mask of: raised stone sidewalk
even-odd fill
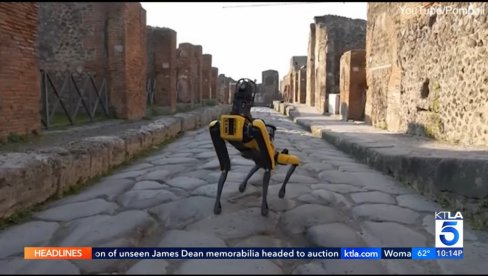
[[[61,195],[72,187],[85,183],[91,179],[101,176],[139,154],[175,137],[182,132],[204,126],[224,112],[229,112],[231,106],[225,105],[214,106],[184,113],[178,113],[172,116],[165,116],[136,128],[129,129],[110,136],[93,136],[80,139],[62,146],[42,148],[31,152],[14,152],[0,153],[0,219],[8,217],[18,212],[23,211],[52,197]]]
[[[339,116],[328,116],[320,114],[312,107],[300,104],[281,103],[274,101],[274,110],[289,116],[292,120],[317,136],[321,137],[343,151],[353,156],[357,159],[386,174],[393,176],[402,182],[412,186],[419,192],[432,198],[451,210],[459,210],[472,219],[477,227],[488,228],[488,148],[470,148],[436,142],[428,139],[390,132],[359,122],[342,121]]]

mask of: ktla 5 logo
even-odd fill
[[[440,212],[435,212],[435,248],[463,248],[463,217],[460,211],[454,214],[448,211],[442,211]]]

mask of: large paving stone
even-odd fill
[[[339,169],[340,172],[365,172],[369,173],[374,171],[374,170],[365,165],[361,164],[340,164],[338,169]]]
[[[432,201],[427,199],[423,196],[416,194],[408,194],[406,195],[401,195],[397,196],[396,200],[398,201],[398,205],[404,207],[414,210],[418,211],[433,212],[442,210],[441,206],[438,204]]]
[[[163,158],[151,161],[151,163],[158,165],[180,164],[182,163],[184,164],[195,163],[199,162],[197,161],[199,160],[195,158],[183,157],[166,157],[164,158]]]
[[[198,154],[193,157],[198,158],[205,159],[212,158],[217,158],[217,156],[216,152],[214,151],[206,151],[208,152],[203,152]],[[215,159],[217,160],[219,159]]]
[[[289,183],[309,184],[313,184],[318,183],[318,180],[312,177],[302,175],[294,173],[290,178]],[[279,183],[283,183],[284,179],[285,181],[286,173],[280,173],[272,175],[272,180]]]
[[[271,211],[278,212],[280,212],[290,210],[296,207],[297,205],[296,201],[285,198],[281,199],[277,197],[271,196],[272,197],[268,197],[268,205]],[[244,202],[240,202],[242,206],[247,207],[261,207],[262,198],[259,196],[260,197],[255,197],[251,200],[248,198],[244,199],[243,198]],[[228,201],[231,202],[239,203],[239,201],[235,201],[231,199],[231,200]]]
[[[329,170],[328,171],[324,171],[319,173],[318,176],[321,181],[325,181],[329,183],[338,184],[347,184],[359,186],[363,186],[349,173],[345,172],[340,172],[336,170],[333,171]]]
[[[215,198],[217,193],[218,184],[214,182],[214,184],[205,185],[197,188],[191,192],[191,195],[200,195]],[[232,195],[241,194],[239,190],[238,190],[240,183],[234,182],[228,182],[226,181],[223,188],[222,195],[222,199],[224,200],[228,198],[228,197]],[[254,186],[248,184],[245,191],[242,194],[249,194],[255,193],[258,189]]]
[[[160,182],[152,181],[139,181],[141,182],[137,182],[133,187],[132,190],[148,190],[168,188],[170,186],[163,184],[158,183]]]
[[[143,170],[133,170],[131,171],[121,172],[113,174],[106,178],[107,179],[117,179],[134,178],[143,175],[147,171]]]
[[[323,260],[322,262],[325,269],[325,274],[350,274],[354,275],[365,274],[374,274],[379,275],[388,273],[385,267],[381,262],[368,260],[356,260],[350,261],[355,265],[352,265],[346,261],[342,260]]]
[[[321,225],[313,226],[308,229],[306,234],[308,239],[314,244],[323,247],[365,247],[365,243],[362,238],[357,231],[346,225],[342,223],[331,223]]]
[[[308,263],[299,265],[293,270],[292,274],[295,275],[325,275],[326,273],[325,269],[320,261],[313,261]]]
[[[162,170],[157,170],[149,173],[138,178],[138,180],[149,180],[160,181],[164,181],[172,172],[168,170],[164,169],[165,170],[161,169]]]
[[[343,216],[336,210],[332,208],[324,206],[313,204],[306,204],[298,207],[292,210],[285,212],[282,216],[280,221],[280,225],[282,229],[291,234],[299,234],[305,232],[309,227],[326,223],[335,222],[339,222],[343,221]]]
[[[214,233],[219,237],[225,239],[241,238],[261,234],[269,234],[274,232],[279,217],[273,212],[269,212],[267,217],[262,216],[261,213],[260,208],[252,208],[241,210],[234,212],[226,213],[224,207],[222,214],[216,216],[212,216],[190,225],[185,229],[195,231],[199,231],[207,233]]]
[[[179,188],[190,191],[195,189],[198,187],[209,184],[209,183],[204,180],[198,178],[185,176],[177,176],[179,177],[172,178],[165,181],[165,183],[171,186]]]
[[[406,224],[416,224],[419,217],[418,213],[411,210],[393,205],[381,204],[363,204],[353,208],[352,211],[354,216],[361,219],[383,222],[385,221],[398,222]]]
[[[168,265],[168,262],[164,260],[157,259],[153,260],[154,259],[148,260],[142,260],[138,262],[127,270],[125,273],[127,275],[135,275],[156,274],[158,275],[167,274],[167,270],[166,269]]]
[[[253,236],[245,239],[235,244],[235,247],[286,247],[290,247],[290,243],[288,242],[271,236],[257,235],[258,236]]]
[[[455,274],[459,275],[466,274],[482,274],[486,275],[488,268],[488,262],[486,261],[488,258],[488,243],[470,242],[464,242],[464,258],[460,260],[449,260],[445,259],[437,260],[438,265],[440,266],[441,272],[440,274]]]
[[[212,234],[206,233],[202,233],[194,231],[175,230],[171,230],[164,234],[163,239],[159,242],[159,247],[226,247],[226,243],[221,239]]]
[[[81,273],[78,268],[70,262],[66,260],[35,260],[13,259],[7,260],[0,260],[0,274],[11,275],[41,274],[54,275],[77,275]]]
[[[81,270],[83,274],[100,274],[105,273],[108,271],[116,271],[121,264],[126,261],[122,259],[100,259],[98,260],[92,260],[88,261],[84,260],[73,260],[72,262]],[[120,237],[120,238],[99,244],[98,247],[135,247],[136,245],[133,240],[126,237]]]
[[[220,164],[218,159],[214,159],[210,161],[199,166],[198,169],[210,169],[215,170],[220,169]]]
[[[336,171],[336,169],[331,165],[330,164],[318,163],[312,162],[314,163],[308,163],[300,167],[302,168],[313,172],[318,173],[325,171]]]
[[[390,195],[386,193],[374,191],[372,192],[363,192],[353,193],[350,195],[352,199],[354,202],[359,204],[366,203],[376,203],[391,204],[395,204],[396,202],[394,198]]]
[[[67,221],[79,218],[91,216],[99,214],[112,214],[117,210],[118,206],[114,203],[106,201],[102,199],[87,200],[89,201],[79,202],[73,203],[51,208],[35,214],[32,217],[44,220],[61,221]]]
[[[309,185],[287,185],[284,199],[285,198],[289,199],[293,199],[307,193],[311,192],[311,189],[307,186]],[[273,185],[269,186],[268,191],[268,198],[273,197],[278,197],[279,191],[281,188],[281,184],[275,184],[277,185]],[[263,189],[258,189],[261,190]]]
[[[136,171],[140,171],[154,166],[153,164],[147,163],[138,163],[140,164],[135,164],[128,167],[122,170],[124,172]]]
[[[315,190],[318,189],[323,189],[328,190],[339,193],[348,193],[364,191],[364,189],[363,188],[352,185],[346,184],[315,184],[311,185],[311,188]]]
[[[318,189],[320,190],[313,190],[311,193],[303,195],[297,199],[306,203],[326,205],[338,207],[351,208],[353,205],[351,201],[342,195],[328,190]]]
[[[183,227],[188,224],[213,215],[214,199],[207,197],[199,196],[191,197],[160,205],[150,209],[149,212],[156,215],[165,227],[169,227],[172,229],[177,229]]]
[[[415,193],[413,190],[395,181],[392,177],[382,174],[378,172],[374,172],[370,173],[363,172],[361,173],[348,173],[356,179],[358,184],[361,185],[370,190],[375,190],[387,193],[396,195],[401,194],[410,194]]]
[[[53,235],[59,227],[59,223],[53,222],[32,221],[23,224],[10,227],[0,232],[0,259],[17,254],[22,253],[25,246],[40,246],[47,245]]]
[[[377,222],[365,221],[362,226],[365,236],[364,240],[372,247],[425,247],[434,242],[434,241],[429,240],[423,235],[401,224],[392,222]]]
[[[171,192],[166,190],[131,190],[120,196],[117,200],[119,204],[126,208],[133,209],[143,209],[174,200],[178,197]]]
[[[252,259],[214,259],[212,260],[189,260],[184,262],[174,273],[177,274],[223,274],[227,275],[238,274],[283,274],[283,271],[275,264],[269,260],[257,259],[258,260]]]
[[[236,157],[231,159],[231,165],[242,165],[253,166],[255,165],[254,161],[242,158],[243,157]]]
[[[80,193],[76,195],[67,197],[52,204],[54,206],[62,205],[75,202],[85,201],[96,198],[103,198],[110,201],[115,199],[118,195],[131,188],[136,181],[125,179],[115,179],[113,180],[106,180],[98,183],[88,188]]]
[[[133,239],[139,238],[139,236],[150,230],[155,225],[155,221],[145,212],[141,211],[132,210],[120,213],[115,216],[101,215],[75,220],[67,224],[59,243],[60,246],[95,246],[99,244],[120,238]]]

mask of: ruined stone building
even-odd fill
[[[306,56],[293,56],[290,60],[290,68],[288,74],[283,78],[284,84],[284,96],[287,102],[296,103],[300,102],[300,100],[306,97],[305,93],[306,85],[305,86],[306,79],[302,80],[301,79],[305,74],[306,70],[307,58]]]
[[[315,16],[314,21],[310,26],[310,30],[307,59],[307,78],[306,82],[307,88],[305,102],[311,106],[315,106],[321,113],[327,113],[328,94],[332,93],[336,94],[340,93],[339,83],[340,79],[340,58],[346,51],[357,49],[364,49],[365,45],[366,31],[366,20],[352,19],[333,15]]]
[[[271,106],[273,100],[277,100],[280,99],[279,90],[279,75],[278,71],[274,70],[267,70],[262,72],[262,81],[259,85],[258,92],[255,98],[255,106]]]
[[[487,45],[488,29],[487,13],[488,3],[436,3],[432,7],[442,7],[449,6],[466,10],[469,6],[474,12],[470,14],[456,13],[401,13],[407,7],[416,8],[419,3],[398,3],[392,4],[368,3],[367,45],[366,49],[367,85],[366,120],[376,126],[390,130],[430,136],[445,141],[467,145],[488,145],[488,67],[485,63],[488,59]]]
[[[139,3],[64,2],[48,3],[29,2],[25,3],[0,3],[0,119],[0,141],[11,135],[24,135],[40,132],[42,126],[47,127],[53,115],[62,114],[73,124],[76,116],[86,115],[92,119],[99,113],[107,117],[134,120],[141,119],[147,114],[148,102],[152,98],[151,104],[170,107],[170,111],[176,111],[176,102],[199,104],[204,98],[214,98],[217,93],[217,81],[218,69],[206,60],[203,65],[202,46],[182,42],[177,50],[176,32],[170,29],[146,26],[146,12]]]

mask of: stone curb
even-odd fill
[[[178,135],[179,133],[205,126],[222,114],[230,111],[230,105],[219,105],[185,113],[180,113],[154,121],[137,129],[131,129],[119,136],[105,136],[89,137],[69,144],[65,147],[52,147],[29,153],[8,153],[0,155],[0,218],[7,218],[13,214],[43,202],[53,196],[59,196],[73,186],[82,184],[91,179],[100,176],[140,153]]]
[[[448,203],[451,207],[464,212],[471,216],[475,215],[480,216],[477,220],[488,222],[488,217],[483,209],[483,199],[488,198],[488,161],[480,159],[464,159],[433,157],[426,157],[409,155],[404,152],[389,148],[373,147],[359,143],[349,136],[327,129],[323,129],[327,126],[312,126],[309,120],[300,120],[300,115],[293,105],[279,102],[274,104],[274,110],[286,115],[293,121],[316,136],[320,137],[332,144],[342,151],[353,156],[358,160],[381,172],[392,176],[398,180],[411,186],[422,194],[438,201]]]

